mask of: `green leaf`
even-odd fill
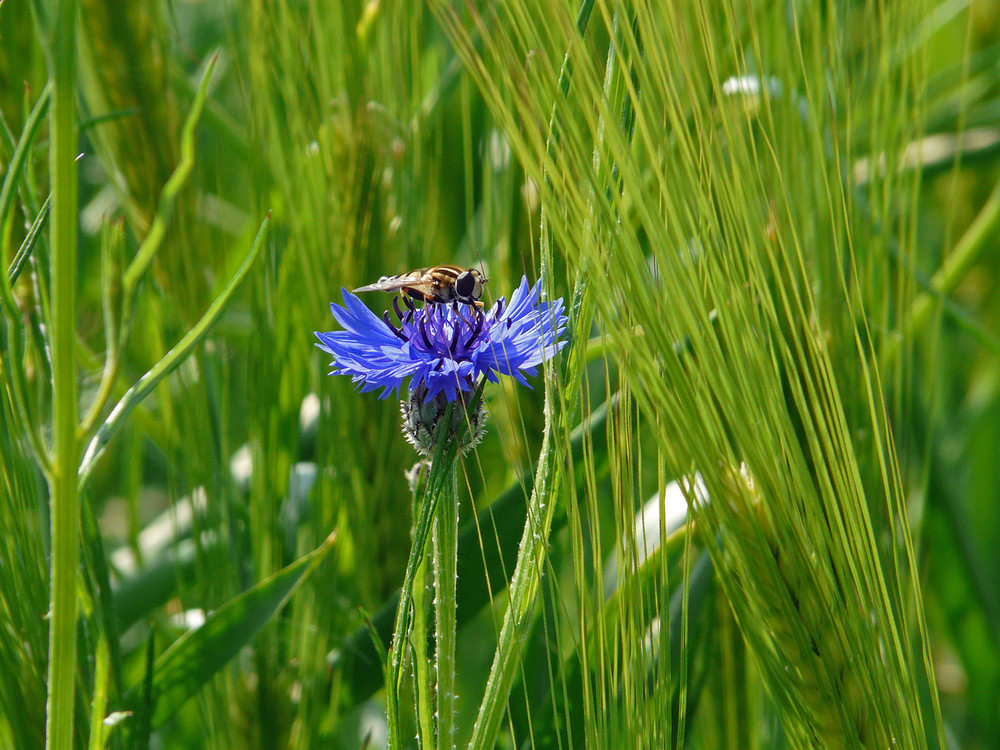
[[[169,718],[210,679],[221,670],[242,647],[248,644],[267,623],[284,605],[297,588],[324,558],[334,544],[336,535],[332,534],[322,546],[227,603],[210,616],[203,625],[179,638],[156,660],[153,678],[153,692],[152,727],[157,727]],[[136,685],[129,690],[124,699],[127,708],[136,711],[142,698],[142,685]]]
[[[196,574],[200,553],[202,563],[207,561],[209,565],[222,564],[229,547],[214,535],[205,535],[200,544],[192,539],[183,539],[172,545],[160,555],[144,564],[142,568],[118,583],[112,594],[113,607],[121,630],[127,629],[176,595],[179,585],[193,585],[197,582]]]

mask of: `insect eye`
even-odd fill
[[[455,287],[457,294],[460,298],[469,298],[474,296],[476,291],[479,286],[477,280],[473,274],[469,272],[464,272],[458,276],[455,283]]]

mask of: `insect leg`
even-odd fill
[[[471,328],[473,327],[473,324],[461,314],[459,305],[460,304],[456,301],[452,303],[452,309],[455,315]]]

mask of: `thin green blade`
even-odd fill
[[[256,635],[284,605],[297,588],[324,558],[336,540],[333,533],[322,546],[228,602],[207,619],[203,625],[179,638],[157,660],[154,668],[152,725],[154,729],[169,718],[210,679],[222,669],[241,648],[251,642]],[[125,695],[125,705],[132,710],[136,710],[142,698],[141,685],[135,685]]]

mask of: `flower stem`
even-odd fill
[[[457,628],[457,597],[456,593],[458,536],[458,490],[457,473],[453,465],[442,489],[437,513],[434,537],[434,548],[437,688],[438,750],[452,750],[455,746],[455,659]]]
[[[411,607],[414,588],[419,579],[418,572],[425,559],[426,543],[430,535],[436,513],[438,500],[449,480],[457,452],[458,440],[441,440],[446,435],[454,404],[449,403],[445,411],[444,418],[438,426],[436,446],[430,472],[422,491],[417,494],[421,497],[419,514],[414,524],[412,545],[398,605],[393,629],[386,680],[386,697],[388,740],[387,745],[392,750],[403,746],[402,734],[399,717],[399,687],[407,639],[412,629]]]
[[[412,594],[413,610],[413,621],[410,641],[413,649],[414,684],[418,729],[418,748],[434,748],[435,739],[432,698],[433,693],[429,662],[427,655],[428,621],[427,596],[427,579],[430,566],[430,554],[428,549],[416,573]],[[423,494],[423,483],[415,481],[413,516],[414,524],[419,514],[419,502]]]
[[[76,577],[79,557],[77,473],[78,463],[78,415],[75,349],[77,236],[77,176],[75,159],[77,146],[75,55],[76,1],[62,0],[56,7],[49,47],[50,75],[52,86],[50,165],[52,186],[51,269],[51,320],[50,325],[53,383],[53,457],[50,484],[52,558],[51,562],[47,721],[47,747],[51,750],[72,748],[73,734],[76,651]]]

